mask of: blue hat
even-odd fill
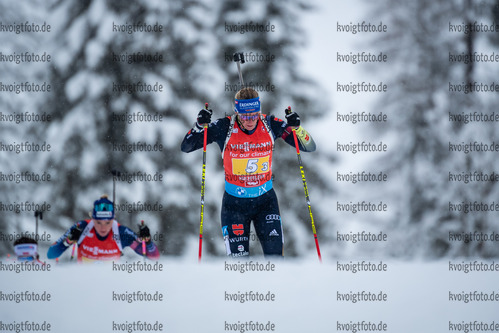
[[[112,201],[108,200],[106,196],[104,196],[97,200],[95,201],[93,207],[92,218],[96,220],[112,220],[114,217],[114,205]]]
[[[251,99],[236,99],[235,102],[235,112],[242,113],[249,113],[260,112],[261,106],[260,99],[261,98],[258,97]]]

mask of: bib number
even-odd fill
[[[269,171],[269,156],[261,158],[239,159],[232,159],[233,174],[238,175],[245,175],[259,173],[264,173]]]

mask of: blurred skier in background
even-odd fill
[[[222,234],[225,241],[227,256],[238,257],[249,256],[249,245],[250,225],[252,220],[265,256],[283,256],[283,230],[277,197],[273,188],[272,161],[275,139],[281,138],[291,146],[295,146],[292,130],[296,130],[300,150],[307,152],[315,151],[316,147],[314,140],[300,125],[300,118],[294,111],[286,115],[286,122],[271,115],[262,115],[260,99],[257,91],[251,88],[242,88],[235,96],[235,115],[218,119],[211,123],[212,110],[203,109],[199,111],[195,125],[185,136],[181,146],[182,152],[191,152],[203,147],[204,125],[207,125],[207,144],[216,142],[221,149],[225,174],[225,190],[222,202],[221,215]]]
[[[92,219],[79,221],[64,233],[49,249],[47,255],[48,259],[53,259],[57,258],[67,249],[75,244],[78,246],[77,255],[78,262],[113,261],[119,260],[125,247],[129,247],[141,256],[145,254],[147,258],[155,260],[159,258],[159,252],[156,246],[152,241],[149,229],[145,224],[139,225],[139,236],[127,227],[120,225],[114,218],[114,204],[105,196],[103,196],[94,202],[92,214]],[[145,247],[144,249],[141,242],[145,242]]]
[[[30,237],[21,237],[14,242],[14,251],[17,257],[16,261],[25,262],[33,262],[33,264],[39,264],[43,265],[44,263],[39,260],[38,248],[38,244],[36,240]]]

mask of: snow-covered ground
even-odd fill
[[[338,265],[350,264],[350,261],[325,261],[321,265],[318,260],[270,262],[260,257],[248,262],[235,260],[204,260],[200,265],[194,260],[165,260],[145,263],[150,271],[145,272],[135,269],[145,262],[128,261],[113,265],[91,265],[51,264],[51,272],[2,272],[2,325],[26,323],[51,324],[51,332],[145,332],[149,331],[176,332],[249,332],[256,331],[295,332],[365,332],[369,328],[385,328],[387,332],[449,332],[451,325],[457,325],[455,331],[466,332],[464,324],[484,324],[499,323],[499,301],[465,301],[462,295],[474,292],[499,295],[497,287],[497,272],[476,272],[450,271],[450,264],[462,264],[463,260],[443,261],[428,263],[415,263],[384,261],[386,272],[363,272],[339,271]],[[7,294],[26,292],[49,296],[51,301],[4,301]],[[355,297],[379,297],[383,300],[353,301]],[[2,332],[13,326],[0,326]],[[373,265],[379,265],[381,261],[369,261]],[[264,272],[255,269],[270,269]]]

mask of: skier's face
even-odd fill
[[[96,231],[99,236],[103,237],[107,236],[112,228],[112,221],[110,220],[94,220],[94,227]]]
[[[242,114],[238,114],[239,121],[240,121],[244,128],[245,129],[250,131],[252,130],[256,127],[259,117],[259,112],[254,112],[256,113]]]

